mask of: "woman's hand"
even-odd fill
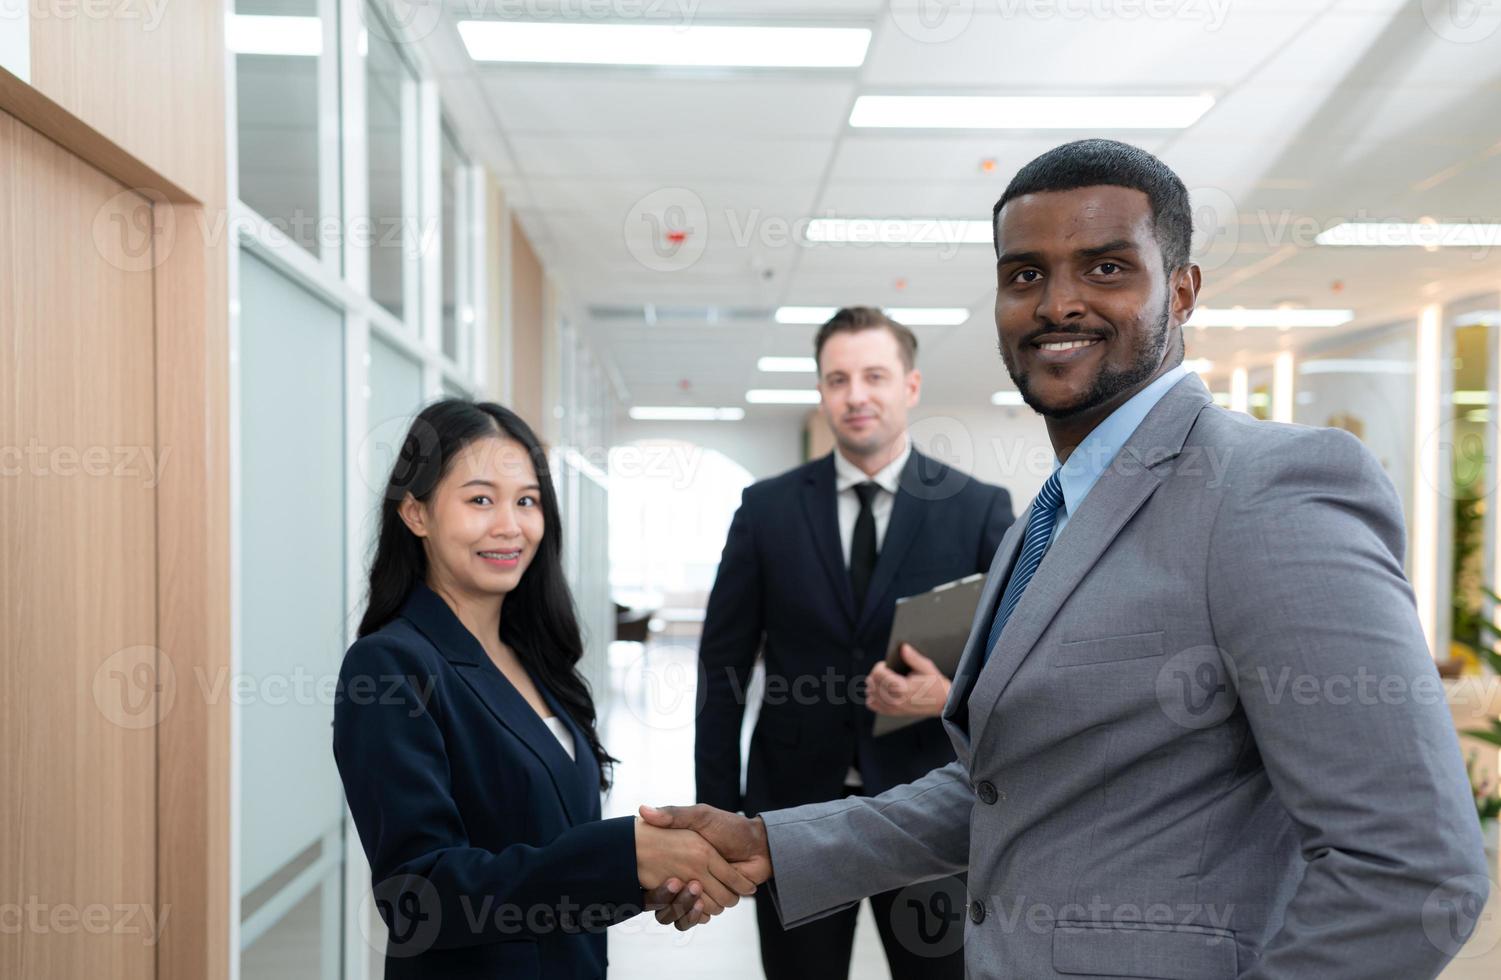
[[[737,870],[695,832],[688,830],[672,830],[654,827],[638,817],[635,824],[636,853],[639,883],[650,893],[672,879],[702,885],[702,894],[698,896],[699,911],[712,915],[738,903],[740,897],[755,894],[756,887],[753,881]]]

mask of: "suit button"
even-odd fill
[[[983,903],[979,901],[973,901],[970,906],[969,913],[971,921],[976,924],[980,924],[985,919],[985,909]]]
[[[998,793],[994,785],[989,780],[979,782],[977,789],[977,794],[980,801],[986,805],[991,805],[995,804],[998,798]]]

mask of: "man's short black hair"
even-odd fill
[[[1151,204],[1157,240],[1163,256],[1165,271],[1169,274],[1188,263],[1192,230],[1192,213],[1187,189],[1179,177],[1159,159],[1142,149],[1119,141],[1095,138],[1067,143],[1048,151],[1029,162],[1018,171],[993,209],[992,226],[996,251],[999,258],[999,215],[1002,208],[1014,198],[1032,193],[1066,191],[1093,186],[1122,186],[1145,192]]]

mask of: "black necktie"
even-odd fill
[[[849,570],[854,596],[856,611],[863,609],[866,595],[877,561],[877,546],[873,502],[880,488],[876,483],[866,482],[853,486],[859,499],[860,509],[854,525],[851,546]]]

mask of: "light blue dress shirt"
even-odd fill
[[[1056,541],[1071,514],[1075,513],[1099,478],[1103,475],[1125,444],[1159,400],[1190,371],[1187,367],[1180,364],[1151,383],[1114,411],[1087,436],[1060,467],[1055,467],[1064,501],[1056,520],[1052,540]]]

